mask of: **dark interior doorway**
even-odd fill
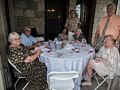
[[[77,4],[80,4],[81,9],[80,14],[81,27],[83,34],[87,40],[89,44],[89,42],[90,42],[92,37],[90,38],[89,36],[93,36],[89,34],[92,34],[91,31],[92,33],[93,25],[91,25],[91,22],[95,21],[94,20],[95,10],[96,4],[96,0],[77,0]]]
[[[63,30],[66,18],[66,6],[67,0],[45,0],[45,40],[49,40],[48,39],[52,40],[56,37],[57,37],[58,34]]]

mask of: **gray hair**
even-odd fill
[[[116,5],[114,3],[110,3],[107,5],[107,9],[109,7],[113,7],[111,8],[116,9]]]
[[[70,10],[70,15],[72,12],[76,13],[75,10]]]
[[[23,31],[26,31],[28,29],[32,29],[28,26],[25,26],[23,29]]]
[[[105,34],[104,39],[106,38],[110,38],[114,45],[115,41],[114,36],[110,34],[107,35],[106,36]]]
[[[8,42],[11,43],[14,38],[19,37],[19,34],[16,32],[11,32],[8,37]]]

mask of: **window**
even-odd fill
[[[80,17],[80,10],[81,12],[80,8],[80,4],[79,3],[76,7],[76,12],[79,19]]]

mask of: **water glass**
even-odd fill
[[[119,48],[119,42],[117,42],[116,44],[115,42],[115,47],[118,48]]]
[[[82,39],[82,44],[86,44],[87,43],[86,39]]]
[[[55,45],[53,41],[51,44],[51,48],[54,52],[55,48]]]
[[[49,40],[48,43],[48,48],[51,49],[51,42],[53,41]]]

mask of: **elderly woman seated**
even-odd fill
[[[67,30],[65,29],[64,28],[63,32],[58,35],[58,39],[62,41],[64,40],[68,40]]]
[[[27,78],[25,79],[29,81],[30,81],[30,85],[36,90],[44,90],[48,87],[47,80],[47,69],[44,63],[40,62],[37,57],[42,53],[40,52],[42,51],[38,50],[37,51],[33,53],[29,52],[31,51],[25,48],[20,45],[20,39],[18,33],[14,32],[13,32],[9,34],[8,40],[10,44],[9,46],[8,53],[9,58],[12,63],[21,71],[21,75]]]
[[[82,32],[80,28],[78,28],[73,36],[75,41],[78,42],[82,42],[82,39],[84,39],[84,35],[83,37]]]
[[[114,75],[117,73],[120,73],[118,72],[120,67],[119,64],[120,66],[120,55],[118,50],[114,45],[114,39],[112,35],[106,35],[104,38],[104,44],[100,49],[96,56],[96,59],[94,60],[90,60],[87,66],[87,70],[88,78],[87,82],[83,82],[82,85],[91,85],[91,83],[92,69],[93,69],[100,75],[105,76],[110,74],[111,72],[113,76]]]

